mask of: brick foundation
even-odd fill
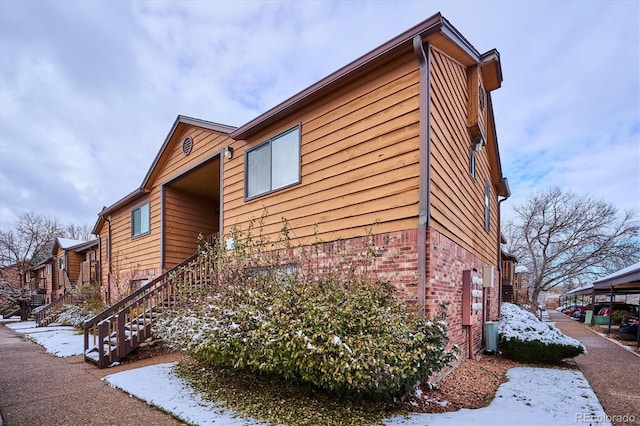
[[[347,274],[355,271],[364,272],[371,278],[379,278],[390,282],[397,288],[397,296],[407,304],[409,309],[416,309],[418,293],[417,281],[418,235],[417,230],[407,230],[383,234],[379,234],[318,244],[310,248],[294,249],[287,254],[280,256],[284,263],[295,263],[300,265],[302,258],[308,267],[321,271],[329,271]],[[438,315],[444,308],[449,326],[448,336],[451,342],[460,348],[460,360],[469,357],[469,338],[473,339],[472,352],[477,353],[483,346],[483,316],[486,321],[494,321],[499,319],[499,279],[497,269],[494,275],[494,286],[482,289],[484,295],[471,301],[483,304],[484,310],[474,311],[471,315],[471,326],[462,326],[462,276],[464,270],[472,270],[474,275],[481,277],[485,262],[435,230],[428,228],[427,241],[426,315],[430,317]]]
[[[107,284],[101,284],[101,292],[105,301],[108,303],[114,303],[129,295],[135,288],[135,282],[145,280],[150,281],[162,274],[161,268],[152,268],[143,270],[122,272],[118,274],[108,274]]]

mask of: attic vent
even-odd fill
[[[192,149],[193,142],[191,137],[186,137],[183,139],[182,146],[182,150],[184,154],[185,155],[189,155]]]

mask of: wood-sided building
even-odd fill
[[[140,187],[100,213],[94,232],[101,240],[102,284],[112,301],[127,293],[130,289],[158,275],[195,252],[197,235],[228,234],[233,226],[247,227],[252,219],[262,217],[264,235],[276,238],[282,228],[283,217],[301,243],[323,240],[322,250],[333,251],[332,243],[357,253],[372,241],[376,248],[375,271],[393,281],[399,296],[420,313],[434,315],[445,305],[451,327],[448,335],[468,356],[481,347],[485,321],[499,318],[500,288],[500,202],[511,194],[502,173],[490,93],[500,87],[502,79],[500,58],[496,49],[481,54],[438,13],[238,128],[181,116],[177,118]],[[481,281],[471,277],[485,278],[483,286],[472,288]]]
[[[54,284],[54,278],[55,276],[53,272],[54,259],[53,255],[30,267],[27,273],[27,280],[32,292],[43,295],[43,301],[46,305],[52,301],[51,297]]]
[[[65,238],[56,238],[52,249],[53,259],[53,272],[54,276],[52,280],[51,293],[47,293],[47,300],[52,301],[75,288],[76,285],[83,282],[83,271],[87,270],[87,262],[95,261],[99,244],[99,240],[84,241]],[[93,276],[98,277],[97,266],[94,262],[93,270],[94,268]]]

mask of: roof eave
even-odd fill
[[[167,147],[171,142],[178,129],[182,125],[191,125],[214,131],[220,132],[225,134],[229,134],[236,130],[236,127],[226,125],[209,121],[181,115],[178,115],[172,126],[155,158],[145,176],[141,184],[141,188],[146,188],[148,184],[152,179],[156,167],[160,162]]]
[[[346,80],[353,76],[363,72],[385,58],[405,48],[413,50],[413,39],[417,35],[423,39],[433,33],[439,32],[446,27],[448,36],[464,40],[450,24],[438,13],[431,17],[336,71],[314,84],[255,118],[232,132],[230,136],[236,140],[243,140],[258,132],[293,111],[313,101],[324,92],[340,85]],[[466,45],[470,46],[465,39]]]

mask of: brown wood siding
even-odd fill
[[[196,252],[198,247],[198,238],[201,233],[204,237],[217,231],[218,222],[217,205],[214,205],[212,200],[169,187],[165,187],[164,201],[165,221],[164,229],[165,239],[165,268],[170,268],[178,264]]]
[[[81,267],[80,266],[83,260],[83,257],[77,253],[69,250],[68,255],[68,262],[67,271],[69,279],[72,284],[76,284],[80,275],[80,271]]]
[[[266,211],[264,233],[275,236],[282,227],[282,217],[288,220],[297,237],[304,241],[313,236],[316,224],[320,239],[329,240],[362,236],[370,227],[376,233],[416,228],[418,211],[418,176],[419,88],[418,62],[411,53],[390,63],[359,81],[357,85],[346,86],[324,98],[322,102],[310,105],[277,126],[235,147],[237,160],[227,163],[224,176],[225,206],[225,233],[235,224],[245,229],[251,218],[258,218]],[[301,124],[301,184],[246,202],[244,200],[244,184],[243,151],[297,124]]]
[[[176,132],[167,148],[169,155],[165,162],[157,166],[162,168],[155,181],[151,183],[150,192],[110,214],[111,228],[111,264],[112,274],[142,270],[148,270],[161,267],[162,235],[162,187],[168,182],[199,164],[211,158],[223,148],[233,142],[227,135],[195,126],[187,125],[184,130]],[[182,236],[181,231],[192,232],[183,228],[187,209],[183,208],[178,216],[171,216],[176,214],[175,208],[169,215],[165,213],[166,229],[169,234],[165,240],[169,247],[165,252],[167,262],[165,266],[169,267],[195,253],[197,247],[191,245],[187,247],[182,242],[192,239],[192,235]],[[131,210],[143,204],[146,200],[150,202],[150,233],[135,238],[131,238]],[[102,271],[102,285],[107,286],[107,275],[109,268],[106,251],[106,239],[108,235],[108,225],[106,222],[100,231],[103,264]],[[193,140],[192,150],[188,156],[182,152],[182,140],[189,135]],[[202,214],[202,208],[195,207],[196,217]],[[178,237],[179,241],[172,243],[173,239]],[[217,227],[217,218],[212,220]],[[183,222],[178,226],[177,221]]]
[[[160,208],[159,197],[150,194],[127,205],[111,215],[111,251],[112,273],[117,274],[143,269],[150,269],[158,266],[160,257]],[[150,203],[150,232],[136,237],[131,237],[131,211],[149,201]]]
[[[209,158],[226,146],[233,142],[227,135],[194,126],[187,126],[185,130],[179,134],[176,134],[176,142],[172,148],[168,147],[167,149],[171,149],[171,154],[153,185],[154,190],[158,189],[161,184],[181,174]],[[191,154],[185,156],[182,151],[182,142],[185,136],[190,136],[193,141]]]
[[[471,140],[466,126],[467,120],[468,90],[466,68],[462,65],[436,49],[432,49],[431,72],[431,131],[432,159],[431,208],[432,226],[444,235],[492,264],[497,264],[496,242],[497,234],[497,205],[495,189],[491,186],[490,206],[491,218],[490,234],[484,230],[484,206],[485,182],[490,181],[489,166],[485,147],[476,153],[476,176],[473,180],[469,171],[470,146]]]

